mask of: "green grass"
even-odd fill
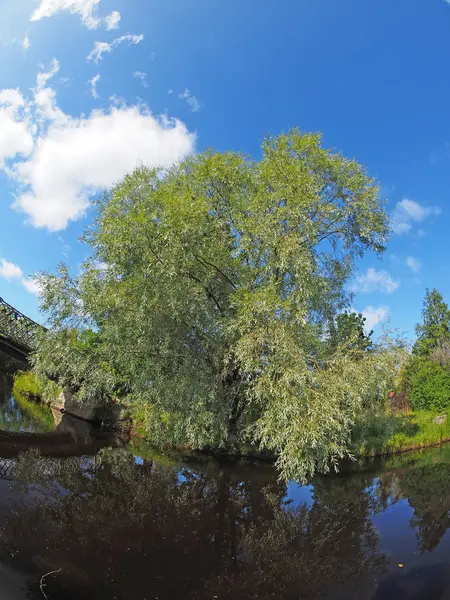
[[[445,440],[450,440],[450,408],[442,411],[418,411],[395,415],[391,414],[368,415],[357,424],[354,432],[353,453],[360,457],[392,454],[408,450],[421,448],[436,445]],[[441,425],[433,423],[433,419],[441,415],[446,415],[446,421]]]
[[[43,392],[43,388],[34,373],[30,371],[19,371],[14,378],[14,393],[19,395],[23,397],[32,398],[40,398]]]
[[[32,400],[39,400],[51,404],[60,394],[61,390],[57,384],[48,380],[37,377],[33,371],[19,371],[14,378],[14,384],[13,393]]]

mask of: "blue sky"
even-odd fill
[[[426,287],[438,287],[450,302],[450,258],[448,254],[450,161],[450,3],[445,0],[262,0],[0,0],[0,296],[35,318],[39,318],[34,286],[27,277],[40,270],[54,271],[59,262],[66,261],[76,271],[88,251],[76,241],[93,214],[88,207],[92,195],[112,185],[138,162],[170,164],[185,154],[206,148],[239,150],[257,157],[262,136],[297,126],[306,131],[323,131],[324,144],[361,161],[380,182],[396,231],[382,260],[367,255],[351,287],[355,293],[354,308],[365,312],[371,324],[390,318],[392,325],[413,334]]]

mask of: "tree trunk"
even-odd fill
[[[245,400],[243,396],[242,382],[243,378],[242,374],[238,366],[231,365],[222,378],[222,384],[225,401],[229,408],[225,443],[228,452],[235,452],[238,448],[238,436],[239,422],[245,407]]]

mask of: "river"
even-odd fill
[[[220,464],[206,459],[189,463],[158,455],[145,442],[135,441],[122,448],[116,438],[91,429],[82,422],[65,421],[45,408],[33,408],[12,396],[9,377],[0,376],[0,430],[13,432],[0,437],[0,599],[21,600],[26,598],[120,600],[230,600],[327,598],[333,600],[442,600],[450,598],[450,446],[414,454],[408,454],[350,469],[337,476],[317,477],[310,485],[282,484],[270,464]],[[21,436],[33,446],[35,439],[42,452],[31,451],[14,441]]]

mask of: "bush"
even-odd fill
[[[411,362],[405,373],[404,382],[405,390],[409,397],[409,402],[413,410],[432,410],[430,409],[442,410],[450,405],[450,371],[438,364],[426,359],[418,359]]]

